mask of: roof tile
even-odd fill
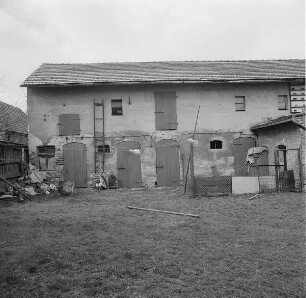
[[[194,61],[172,62],[134,62],[112,63],[68,64],[43,64],[24,81],[21,86],[37,86],[72,85],[77,84],[82,85],[105,84],[142,83],[189,81],[226,81],[249,80],[275,80],[305,78],[305,59],[290,59],[288,60],[268,60],[222,61]]]

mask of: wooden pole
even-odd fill
[[[175,212],[162,210],[155,209],[143,208],[130,206],[126,206],[126,208],[130,209],[141,210],[147,211],[158,212],[170,214],[186,216],[200,218],[200,217],[201,216],[197,215],[186,213]]]
[[[31,201],[32,201],[31,198],[30,198],[24,193],[17,188],[13,185],[7,180],[3,177],[0,176],[0,180],[1,179],[9,185],[14,189],[20,193],[26,198]]]
[[[302,166],[303,168],[302,159],[302,154],[301,145],[297,150],[298,161],[299,171],[300,186],[300,190],[303,191],[304,180],[303,177],[303,170]]]
[[[188,174],[189,170],[190,158],[190,153],[189,156],[187,166],[185,178],[184,193],[185,195],[187,186]],[[193,135],[193,139],[194,139],[196,131],[196,130],[198,119],[200,108],[200,106],[199,106],[196,119]]]
[[[93,123],[93,127],[94,131],[93,130],[94,146],[94,171],[96,175],[96,153],[97,155],[96,150],[96,101],[94,97],[93,107],[94,111],[93,109],[93,121],[94,119]]]

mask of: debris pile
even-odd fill
[[[98,190],[110,189],[114,189],[118,188],[118,184],[116,176],[112,174],[102,173],[100,174],[96,174],[91,176],[91,178],[93,182],[92,187]]]
[[[74,193],[74,182],[67,182],[59,181],[59,187],[52,183],[50,177],[46,176],[45,172],[40,172],[35,165],[29,164],[24,172],[24,176],[17,179],[16,183],[9,183],[6,179],[2,178],[9,186],[5,189],[0,190],[0,199],[18,197],[21,199],[24,195],[28,198],[28,196],[33,196],[38,194],[42,194],[49,195],[58,191],[62,195],[70,195]]]

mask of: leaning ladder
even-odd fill
[[[97,102],[95,98],[94,100],[94,132],[93,136],[94,140],[94,165],[95,175],[97,171],[97,158],[98,146],[98,142],[101,143],[101,140],[103,145],[102,152],[102,169],[104,173],[105,167],[105,122],[104,103],[104,99],[101,100],[101,102]]]

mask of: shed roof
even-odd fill
[[[27,116],[22,110],[17,107],[11,105],[0,101],[0,131],[6,130],[11,131],[27,134],[28,132],[28,125]]]
[[[21,85],[23,87],[48,86],[92,85],[105,84],[125,84],[142,83],[201,82],[215,82],[246,81],[269,80],[283,80],[305,78],[305,59],[290,59],[288,60],[254,60],[232,61],[202,61],[160,62],[130,62],[118,63],[54,64],[43,64],[28,77]]]
[[[296,125],[305,130],[305,113],[300,113],[296,114],[292,114],[278,117],[279,118],[269,118],[264,121],[261,122],[250,127],[251,132],[252,131],[256,131],[274,126],[284,124],[292,123]]]

